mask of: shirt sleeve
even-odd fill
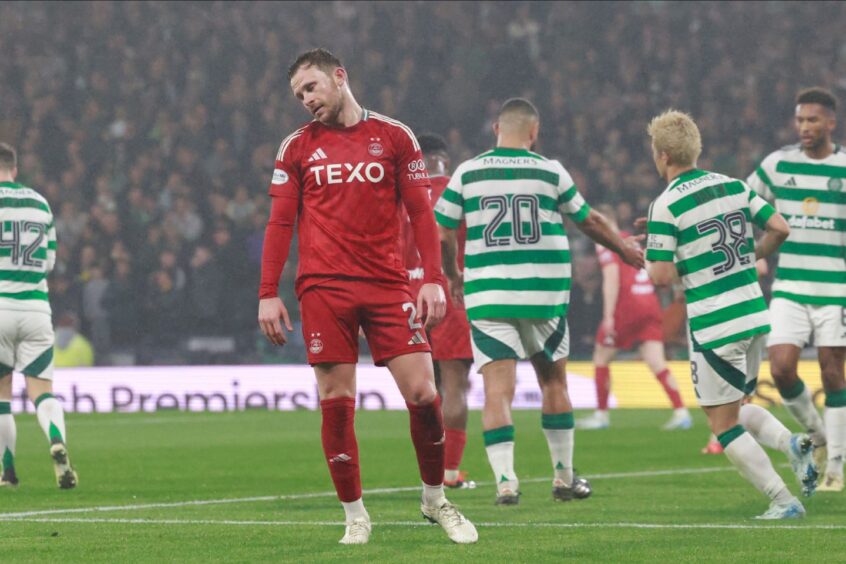
[[[424,271],[424,283],[442,283],[440,244],[437,228],[433,215],[430,196],[431,183],[419,144],[412,132],[407,126],[400,124],[400,128],[395,128],[392,139],[395,147],[395,183],[408,214],[416,245]]]
[[[300,143],[302,132],[296,132],[283,140],[277,153],[269,190],[269,194],[273,197],[291,198],[299,199],[301,190],[301,168],[299,164]]]
[[[776,212],[775,208],[771,205],[763,198],[757,194],[747,185],[748,193],[749,208],[753,223],[760,228],[764,229],[769,218]]]
[[[395,148],[395,183],[400,193],[407,188],[415,188],[420,186],[431,187],[431,183],[419,144],[409,128],[403,125],[401,127],[394,129],[392,140]]]
[[[769,201],[774,201],[773,189],[774,185],[769,172],[772,165],[777,159],[770,155],[760,164],[754,172],[749,175],[746,182],[751,189],[760,196]]]
[[[450,179],[444,191],[436,203],[434,208],[434,212],[437,223],[442,226],[451,229],[457,229],[459,226],[464,216],[464,204],[462,179],[463,171],[463,164],[455,172]]]
[[[559,181],[557,189],[558,197],[558,206],[561,213],[568,215],[570,218],[579,223],[583,222],[587,217],[591,209],[582,195],[578,191],[572,178],[566,170],[559,162],[555,161],[556,168],[558,168]]]
[[[662,261],[673,262],[677,245],[677,229],[674,218],[662,198],[660,197],[650,205],[647,228],[647,243],[646,260],[657,262]]]

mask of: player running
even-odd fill
[[[519,483],[514,468],[514,429],[510,407],[515,392],[517,359],[531,359],[543,395],[541,424],[549,446],[553,468],[553,499],[563,501],[589,496],[590,487],[586,480],[576,478],[573,472],[574,420],[566,382],[566,360],[570,343],[566,320],[571,275],[570,252],[561,214],[567,214],[588,236],[619,253],[626,263],[641,268],[644,255],[637,245],[624,242],[600,214],[588,206],[561,164],[530,151],[539,134],[539,113],[526,99],[514,98],[503,104],[493,129],[497,137],[496,148],[459,165],[434,210],[442,231],[444,267],[454,299],[465,301],[472,332],[473,356],[485,383],[485,403],[482,418],[486,451],[497,482],[497,504],[512,505],[519,502]],[[467,239],[463,277],[456,260],[456,230],[463,219],[467,225]]]
[[[760,444],[785,451],[806,495],[813,493],[817,476],[809,435],[791,433],[769,411],[754,405],[740,405],[745,395],[754,392],[765,335],[771,329],[755,266],[755,259],[770,256],[788,236],[789,228],[784,218],[740,180],[695,168],[702,147],[698,127],[687,114],[670,110],[653,119],[648,128],[655,166],[669,187],[651,204],[648,223],[647,269],[655,285],[667,285],[680,276],[685,292],[689,324],[691,371],[696,396],[727,456],[740,473],[773,502],[760,519],[780,519],[804,516],[804,507],[788,490]],[[752,238],[752,222],[766,231],[756,243]]]
[[[272,208],[265,236],[258,321],[263,332],[274,345],[286,343],[280,320],[292,331],[289,315],[276,290],[287,257],[295,221],[298,225],[299,261],[296,286],[309,362],[315,369],[322,413],[322,443],[333,482],[346,514],[346,529],[342,544],[363,544],[369,541],[371,522],[362,500],[358,450],[354,428],[358,331],[362,327],[377,365],[387,365],[409,407],[412,438],[423,483],[422,515],[440,524],[455,543],[471,543],[477,540],[476,528],[444,496],[444,433],[440,402],[435,388],[432,361],[424,330],[442,319],[446,309],[436,228],[428,194],[430,184],[418,143],[410,129],[399,122],[364,109],[356,101],[350,89],[347,73],[338,59],[326,50],[316,49],[301,54],[287,71],[293,93],[315,119],[286,138],[280,146],[270,186]],[[410,296],[400,240],[400,201],[407,209],[426,273],[417,298]]]
[[[681,398],[676,381],[667,365],[663,342],[662,311],[654,288],[645,269],[637,269],[626,264],[615,253],[600,245],[595,246],[602,272],[603,318],[597,332],[593,360],[595,367],[595,382],[598,406],[593,415],[577,421],[577,428],[588,430],[609,428],[610,422],[608,403],[610,388],[610,364],[619,349],[629,350],[638,342],[640,354],[666,393],[674,410],[672,417],[662,428],[666,430],[689,429],[692,425],[692,419]],[[600,204],[595,208],[605,216],[612,230],[619,233],[622,238],[627,238],[630,234],[620,231],[616,221],[616,213],[612,205]]]
[[[846,154],[840,146],[832,142],[832,133],[836,125],[836,98],[829,92],[819,87],[801,91],[797,96],[794,123],[801,142],[769,154],[746,181],[758,194],[775,203],[776,208],[786,217],[791,228],[791,235],[780,251],[770,306],[773,329],[767,342],[772,376],[787,409],[808,431],[818,448],[815,457],[821,465],[825,462],[825,447],[827,443],[827,466],[818,491],[842,491],[844,487],[843,466],[846,453],[846,379],[843,374],[846,355],[846,189]],[[801,350],[810,343],[812,334],[817,351],[825,395],[824,424],[808,390],[797,371]]]
[[[472,362],[472,351],[470,343],[470,329],[463,305],[448,299],[446,316],[442,322],[429,330],[428,334],[441,395],[445,434],[444,454],[445,464],[444,485],[451,488],[474,487],[474,482],[466,480],[466,473],[459,470],[466,442],[467,404],[467,393],[469,389],[469,373]],[[446,142],[442,137],[432,134],[420,134],[418,140],[431,182],[430,198],[433,206],[444,190],[449,180],[450,160]],[[420,291],[425,273],[421,258],[414,240],[410,223],[406,222],[404,226],[406,265],[409,276],[410,293],[414,296]],[[459,264],[463,265],[463,251],[466,228],[462,225],[459,231]]]
[[[52,393],[54,335],[48,298],[47,276],[55,264],[56,250],[56,235],[52,212],[46,199],[34,190],[15,182],[17,171],[16,153],[11,146],[0,142],[0,460],[2,464],[0,486],[15,487],[19,481],[15,468],[16,426],[11,410],[13,369],[25,375],[28,396],[35,405],[37,418],[50,444],[50,451],[58,486],[63,489],[75,488],[79,480],[69,460],[63,407]]]

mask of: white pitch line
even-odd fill
[[[846,530],[846,525],[770,525],[699,523],[684,524],[672,523],[629,523],[625,522],[609,523],[566,523],[544,522],[479,522],[474,525],[483,528],[548,528],[571,529],[582,528],[687,529],[766,530]],[[63,524],[80,523],[113,524],[182,525],[266,526],[294,526],[341,527],[345,523],[332,521],[277,521],[255,520],[204,520],[152,519],[102,518],[0,518],[0,522],[51,523]],[[411,527],[431,527],[432,524],[422,521],[386,521],[373,522],[373,526]]]
[[[259,502],[294,500],[336,496],[336,492],[332,491],[298,494],[267,496],[258,496],[239,498],[229,498],[172,502],[88,507],[31,511],[10,513],[0,513],[0,520],[5,520],[49,515],[90,513],[199,506]],[[734,467],[728,466],[719,467],[689,468],[670,470],[657,470],[615,473],[595,474],[589,477],[593,480],[627,478],[652,477],[671,475],[698,474],[733,471]],[[420,490],[420,486],[367,489],[363,491],[363,495],[374,495],[407,492]],[[549,481],[549,477],[524,479],[520,481],[524,483],[535,483]],[[478,482],[477,485],[484,486],[493,485],[493,482]]]

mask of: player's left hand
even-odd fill
[[[620,254],[621,259],[627,264],[638,269],[643,268],[645,263],[644,253],[639,243],[646,237],[642,234],[640,235],[630,236],[624,239],[624,245],[621,253]]]
[[[646,231],[648,223],[648,218],[644,216],[635,219],[633,226],[637,230],[641,230]]]
[[[421,287],[417,300],[417,311],[422,315],[425,310],[424,329],[434,326],[444,318],[446,313],[446,297],[441,285],[434,283],[426,283]]]

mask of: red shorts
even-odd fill
[[[473,356],[470,338],[471,329],[467,318],[466,311],[463,307],[457,307],[450,301],[445,318],[436,326],[429,331],[433,359],[437,361],[448,360],[472,360]]]
[[[434,361],[457,360],[473,360],[472,349],[470,339],[470,327],[464,307],[455,305],[449,298],[446,316],[439,324],[429,331],[429,338],[432,350],[432,356]],[[410,292],[416,303],[417,296],[423,284],[422,280],[411,280],[409,287]]]
[[[663,329],[660,311],[654,311],[641,316],[631,316],[625,320],[615,319],[616,338],[613,345],[608,345],[605,341],[606,336],[601,324],[597,331],[595,343],[622,349],[630,349],[637,343],[642,343],[648,341],[654,341],[663,342]]]
[[[300,297],[302,325],[309,364],[328,363],[356,363],[358,359],[358,338],[359,328],[363,329],[375,363],[380,366],[393,357],[415,352],[431,352],[417,315],[415,302],[405,286],[386,285],[370,281],[331,280],[308,289]]]

